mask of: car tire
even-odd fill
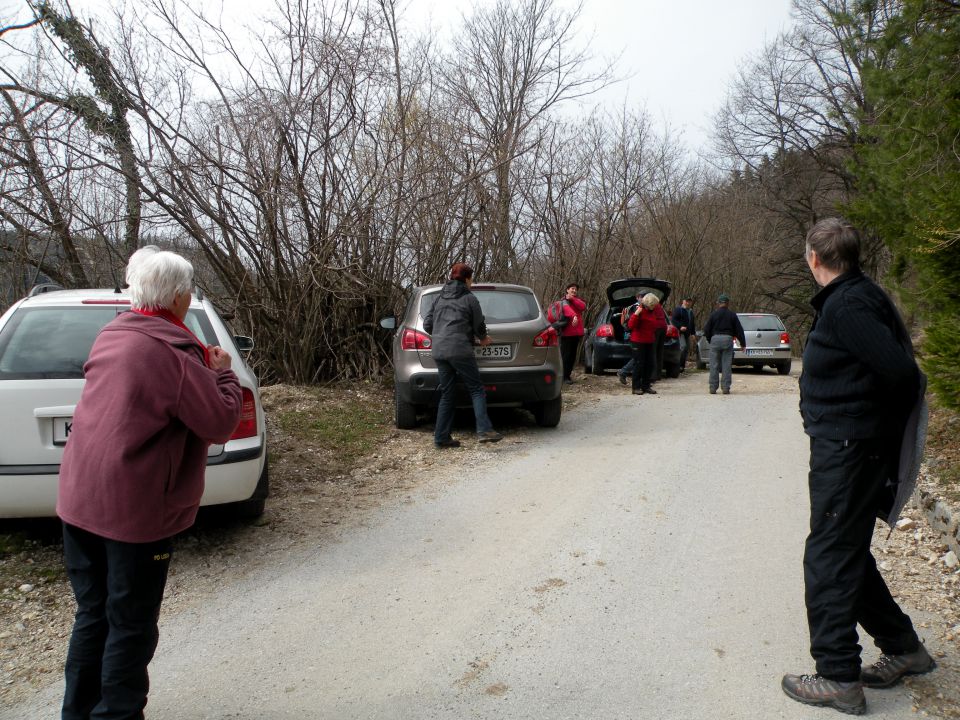
[[[788,375],[791,370],[791,365],[792,361],[788,360],[788,361],[781,363],[777,363],[777,370],[780,375]]]
[[[562,395],[559,395],[552,400],[537,403],[531,406],[531,411],[539,427],[556,427],[561,419],[563,403],[562,402]]]
[[[395,424],[398,429],[413,429],[417,427],[417,410],[414,404],[401,400],[399,394],[395,388]]]
[[[227,512],[234,518],[241,520],[254,520],[263,515],[265,508],[265,501],[269,494],[269,462],[265,461],[260,477],[252,495],[249,499],[224,505]]]
[[[679,378],[681,370],[680,365],[671,363],[665,366],[665,371],[668,378],[674,379]]]

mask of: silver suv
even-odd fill
[[[470,287],[483,310],[491,345],[475,347],[480,374],[486,389],[488,406],[529,408],[539,426],[554,427],[559,423],[562,411],[562,365],[557,332],[550,327],[532,290],[524,286],[497,283],[479,284]],[[394,331],[393,356],[395,379],[395,421],[398,428],[410,429],[417,425],[419,414],[435,408],[439,400],[437,367],[431,355],[432,338],[424,331],[423,320],[437,298],[442,285],[414,288],[402,316],[382,318],[380,325]],[[471,407],[471,401],[464,387],[458,386],[457,407]]]
[[[69,440],[73,413],[84,384],[83,368],[98,332],[109,320],[130,309],[130,296],[115,290],[56,290],[21,299],[0,316],[0,518],[54,516],[59,468],[64,446]],[[251,338],[233,335],[208,299],[194,297],[184,322],[205,343],[219,345],[232,356],[232,366],[242,385],[243,401],[241,421],[227,444],[209,447],[202,505],[225,504],[238,516],[252,517],[262,513],[269,486],[264,418],[256,377],[243,358],[254,347]]]

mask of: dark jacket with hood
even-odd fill
[[[444,360],[455,358],[474,357],[475,338],[481,340],[487,336],[485,321],[479,302],[462,280],[451,280],[444,285],[437,298],[424,319],[424,329],[432,338],[432,354],[434,358]]]
[[[164,319],[125,312],[107,324],[98,335],[84,368],[86,381],[74,415],[71,436],[65,448],[60,472],[57,513],[65,522],[102,537],[129,543],[146,543],[170,537],[193,525],[203,491],[208,444],[225,442],[239,423],[243,391],[233,370],[212,370],[204,364],[203,349],[189,333]]]
[[[817,293],[810,302],[817,312],[803,353],[803,370],[800,380],[800,409],[806,433],[814,437],[842,440],[862,439],[888,436],[899,440],[911,410],[917,399],[922,377],[913,356],[912,343],[896,309],[884,291],[858,269],[839,276]]]

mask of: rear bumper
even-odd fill
[[[556,372],[547,365],[530,369],[515,369],[492,372],[487,370],[481,370],[481,377],[486,390],[488,406],[520,406],[524,404],[553,400],[561,394],[562,387]],[[411,375],[408,382],[396,382],[396,391],[400,400],[418,406],[435,407],[439,401],[438,376],[437,372],[421,372]],[[457,383],[457,405],[464,407],[471,405],[470,397],[464,386]]]
[[[0,518],[52,517],[56,515],[59,465],[0,465]],[[215,456],[208,458],[205,476],[205,487],[200,505],[212,505],[247,500],[254,494],[265,460],[265,438],[261,438],[255,446],[232,449]]]
[[[733,361],[733,365],[774,365],[790,361],[792,356],[791,348],[777,349],[772,349],[772,355],[759,356],[755,355],[749,355],[743,351],[735,351]]]

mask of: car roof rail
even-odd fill
[[[60,291],[66,289],[62,286],[55,283],[44,283],[35,286],[29,291],[28,297],[32,297],[49,292]]]

